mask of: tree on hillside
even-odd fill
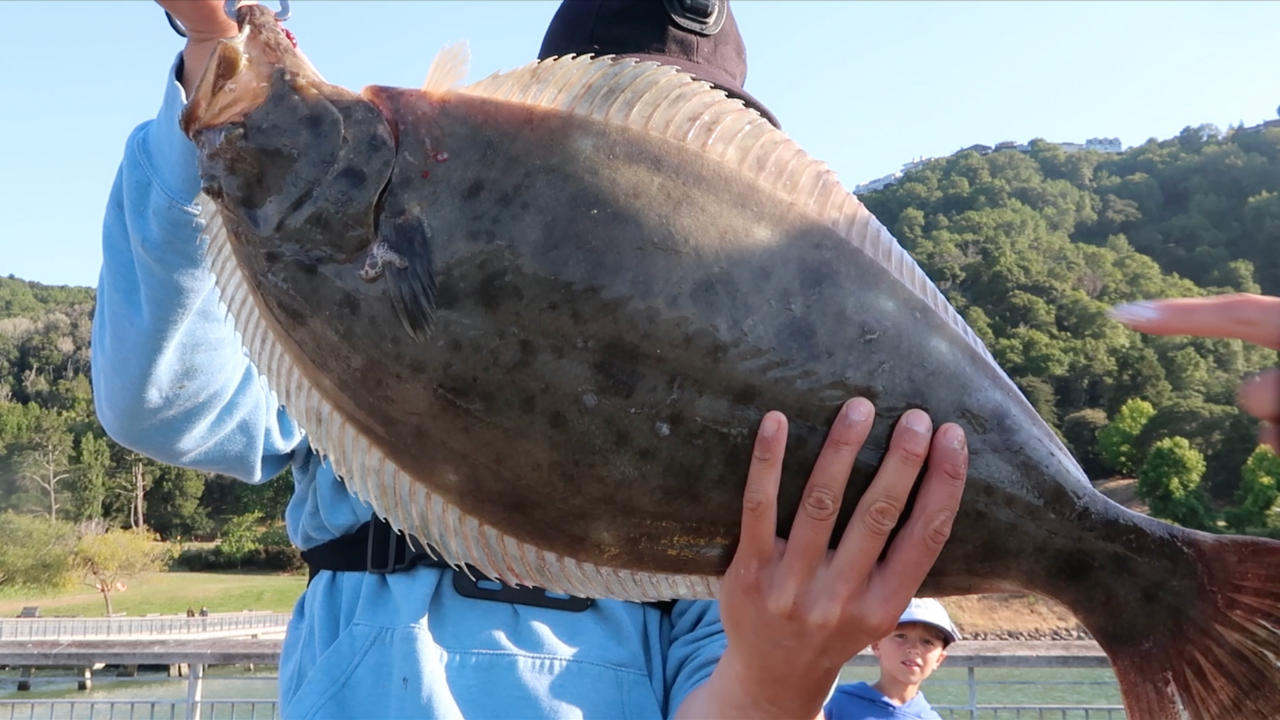
[[[161,543],[156,535],[145,530],[129,529],[114,529],[101,533],[89,533],[80,538],[75,550],[74,563],[80,569],[87,584],[102,594],[108,616],[113,614],[111,595],[120,589],[126,580],[144,572],[163,571],[174,556],[171,548]]]
[[[226,524],[221,533],[221,539],[217,547],[218,553],[228,560],[235,562],[238,568],[244,558],[260,547],[259,539],[261,535],[258,525],[262,520],[261,513],[253,512],[234,517]]]
[[[142,529],[147,527],[145,515],[146,501],[146,493],[150,486],[154,469],[150,460],[144,456],[127,450],[121,463],[122,471],[114,474],[114,481],[111,486],[112,496],[127,520],[128,527],[134,529]]]
[[[145,494],[145,513],[148,525],[167,540],[177,536],[203,535],[212,529],[212,523],[200,502],[205,486],[205,475],[199,471],[161,464],[156,469],[150,488]]]
[[[107,439],[92,432],[87,432],[80,437],[77,452],[77,472],[72,484],[71,492],[74,518],[79,521],[103,518],[105,510],[104,505],[108,495],[110,480],[109,475],[112,463],[111,444]]]
[[[1107,425],[1098,431],[1097,436],[1099,454],[1107,466],[1118,472],[1128,474],[1134,472],[1139,462],[1139,453],[1134,443],[1147,423],[1156,413],[1152,404],[1140,398],[1133,398],[1125,403]]]
[[[1160,408],[1147,422],[1133,444],[1137,456],[1142,457],[1159,441],[1167,437],[1180,436],[1188,439],[1192,446],[1206,458],[1206,470],[1204,476],[1205,487],[1212,497],[1227,500],[1233,497],[1240,481],[1240,469],[1256,446],[1257,442],[1256,422],[1240,411],[1233,401],[1231,405],[1210,404],[1196,397],[1191,399],[1175,400]]]
[[[1098,408],[1087,408],[1068,415],[1063,422],[1063,435],[1074,455],[1090,478],[1097,479],[1105,475],[1106,467],[1098,450],[1098,432],[1108,424],[1105,412]]]
[[[1159,441],[1148,454],[1138,474],[1137,494],[1150,508],[1152,515],[1193,529],[1210,530],[1214,524],[1207,498],[1200,485],[1205,466],[1203,456],[1182,437],[1171,437]]]
[[[1262,445],[1257,447],[1241,470],[1241,481],[1236,497],[1236,507],[1229,509],[1225,516],[1230,527],[1238,532],[1269,527],[1280,527],[1280,457],[1268,446]]]
[[[58,495],[59,485],[73,475],[72,456],[73,440],[65,425],[65,421],[56,411],[46,410],[38,415],[25,449],[18,458],[19,479],[31,487],[39,488],[47,499],[47,508],[50,521],[56,521],[59,507]]]
[[[67,584],[72,568],[71,556],[75,546],[75,532],[72,526],[63,522],[50,522],[42,518],[19,515],[11,512],[0,513],[0,590],[17,586],[40,589],[55,588]]]

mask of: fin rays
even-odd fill
[[[674,67],[612,56],[568,55],[532,63],[509,72],[498,73],[457,90],[463,93],[543,107],[620,124],[680,143],[732,166],[821,219],[893,273],[944,318],[974,348],[994,364],[988,349],[909,255],[859,201],[842,186],[829,166],[810,157],[791,139],[742,102]]]

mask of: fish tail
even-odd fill
[[[1104,620],[1093,634],[1110,657],[1120,685],[1129,720],[1235,720],[1280,718],[1280,542],[1260,538],[1212,535],[1188,531],[1175,535],[1193,569],[1192,607],[1169,615],[1172,624],[1157,636],[1136,637],[1133,632],[1142,625]],[[1121,608],[1095,607],[1081,616],[1088,628],[1089,617]],[[1145,598],[1146,602],[1160,604],[1162,598]]]

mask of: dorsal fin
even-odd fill
[[[468,44],[463,40],[446,46],[439,51],[430,68],[422,89],[427,92],[443,92],[453,89],[464,80],[469,68],[470,57]]]
[[[793,140],[744,103],[674,67],[612,56],[566,55],[535,62],[509,72],[497,73],[456,91],[468,94],[548,108],[624,125],[681,143],[729,165],[808,211],[885,267],[942,316],[982,355],[995,362],[987,348],[913,259],[854,195],[847,191],[827,165],[807,155]]]

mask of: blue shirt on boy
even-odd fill
[[[839,685],[824,708],[825,720],[942,720],[941,716],[932,709],[923,692],[918,692],[906,703],[900,706],[894,703],[873,687],[863,681],[858,683]]]

